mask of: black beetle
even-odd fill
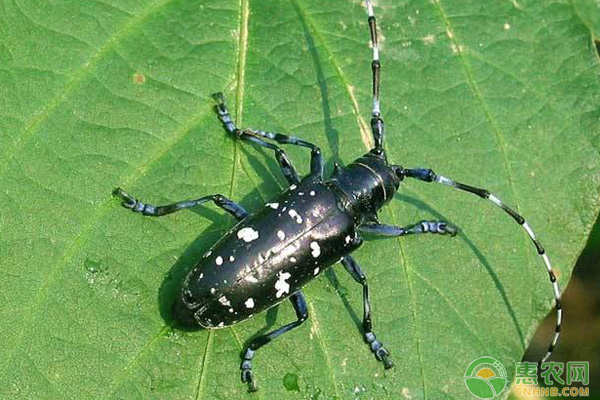
[[[466,185],[436,174],[430,169],[407,169],[388,163],[383,146],[384,124],[380,114],[379,97],[379,80],[380,66],[376,22],[370,1],[366,0],[373,53],[373,109],[371,123],[375,146],[372,150],[345,167],[336,166],[331,178],[324,180],[322,154],[317,146],[292,136],[257,130],[237,129],[230,116],[221,93],[215,94],[216,110],[226,130],[237,139],[246,140],[273,150],[283,173],[292,186],[256,213],[250,214],[239,205],[219,194],[162,206],[154,206],[140,202],[120,189],[114,191],[121,198],[125,207],[148,216],[161,216],[211,201],[240,221],[201,258],[185,279],[181,293],[174,305],[175,316],[183,322],[198,324],[205,328],[220,328],[240,322],[289,298],[297,314],[297,320],[267,334],[254,338],[246,349],[241,363],[242,377],[252,391],[257,389],[252,372],[252,359],[255,351],[278,336],[302,324],[309,316],[301,288],[333,264],[340,261],[355,280],[362,285],[364,309],[363,324],[364,338],[377,359],[388,369],[393,366],[389,353],[376,338],[372,330],[368,283],[364,274],[350,253],[362,244],[360,232],[389,237],[426,233],[456,235],[456,228],[444,221],[424,221],[405,227],[380,224],[376,212],[392,199],[404,178],[414,178],[422,181],[439,183],[471,193],[488,200],[501,208],[526,230],[547,268],[554,290],[557,314],[556,332],[542,363],[549,357],[559,338],[562,319],[560,291],[547,255],[524,218],[507,206],[496,196],[485,190]],[[311,148],[310,174],[301,180],[286,153],[271,141]]]

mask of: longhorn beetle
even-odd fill
[[[380,68],[377,28],[372,4],[366,0],[372,48],[372,85],[373,103],[371,123],[374,145],[372,150],[345,167],[336,166],[330,179],[323,177],[323,157],[320,149],[313,144],[293,136],[259,130],[237,128],[229,113],[222,93],[212,95],[216,101],[215,109],[225,129],[233,138],[247,141],[274,151],[276,159],[290,187],[252,215],[238,204],[222,195],[216,194],[162,206],[155,206],[141,202],[118,188],[113,193],[122,199],[122,206],[144,215],[159,217],[211,201],[240,221],[203,255],[186,277],[179,295],[174,304],[174,314],[180,322],[196,324],[208,329],[226,327],[247,319],[289,298],[298,320],[253,339],[245,350],[241,364],[241,379],[248,384],[250,392],[258,389],[252,371],[252,360],[257,350],[279,336],[301,325],[309,317],[302,287],[322,273],[328,267],[339,261],[363,290],[363,336],[373,354],[387,369],[393,366],[389,353],[373,332],[367,280],[359,265],[350,254],[362,244],[361,233],[390,237],[427,233],[455,236],[457,229],[445,221],[424,221],[403,227],[379,223],[377,211],[391,200],[405,178],[441,184],[473,194],[489,201],[503,210],[526,231],[546,267],[553,287],[557,315],[555,335],[540,364],[549,358],[559,338],[562,320],[561,293],[547,254],[524,218],[487,190],[461,183],[437,174],[431,169],[402,167],[388,162],[384,148],[384,123],[381,116],[379,96]],[[301,180],[286,152],[273,142],[305,147],[311,150],[310,174]]]

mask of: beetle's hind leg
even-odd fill
[[[344,257],[343,257],[341,261],[345,268],[356,282],[362,285],[363,289],[363,305],[364,311],[362,327],[363,326],[364,339],[377,359],[383,363],[386,370],[387,369],[392,368],[394,364],[393,363],[389,356],[389,351],[377,340],[376,336],[372,331],[372,323],[368,284],[365,275],[356,261],[349,255]]]
[[[167,205],[160,206],[156,206],[144,203],[123,191],[120,187],[113,191],[113,195],[121,198],[124,207],[147,216],[161,216],[173,213],[182,210],[194,207],[210,201],[222,209],[226,211],[238,220],[244,219],[249,214],[243,207],[222,195],[218,194],[205,196],[194,200],[187,200]]]
[[[248,383],[250,391],[255,391],[258,389],[253,376],[252,367],[252,359],[256,350],[257,350],[279,336],[301,325],[308,317],[308,310],[302,291],[298,291],[289,297],[296,313],[297,320],[271,332],[264,335],[258,336],[251,341],[249,345],[245,350],[240,368],[241,368],[241,378],[243,382]]]

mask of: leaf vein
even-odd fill
[[[150,7],[127,23],[103,44],[90,58],[88,62],[83,63],[79,69],[73,73],[71,78],[57,95],[47,103],[46,107],[38,113],[26,123],[24,128],[10,147],[5,152],[0,163],[0,177],[2,177],[17,154],[22,151],[24,147],[35,134],[43,122],[50,117],[59,106],[64,103],[69,96],[78,88],[80,83],[91,73],[96,65],[106,53],[116,46],[121,40],[125,38],[133,31],[135,27],[147,20],[149,17],[163,8],[174,0],[163,0]]]

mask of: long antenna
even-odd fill
[[[535,247],[545,266],[551,283],[553,288],[555,302],[556,318],[555,331],[551,342],[544,357],[538,363],[538,371],[541,367],[541,364],[547,361],[552,354],[555,347],[559,340],[561,334],[563,315],[563,311],[561,297],[561,291],[555,274],[550,262],[549,257],[530,226],[523,217],[514,210],[508,206],[499,198],[485,189],[475,187],[462,183],[453,180],[443,176],[435,174],[431,169],[405,169],[403,172],[405,177],[414,178],[426,182],[432,182],[441,184],[473,194],[489,201],[500,208],[516,221],[526,232]]]
[[[373,55],[372,66],[372,80],[373,102],[371,125],[375,143],[375,149],[383,155],[384,124],[381,115],[379,94],[380,80],[380,71],[381,65],[379,59],[379,49],[376,20],[373,8],[370,0],[366,0],[369,27],[370,31]]]

